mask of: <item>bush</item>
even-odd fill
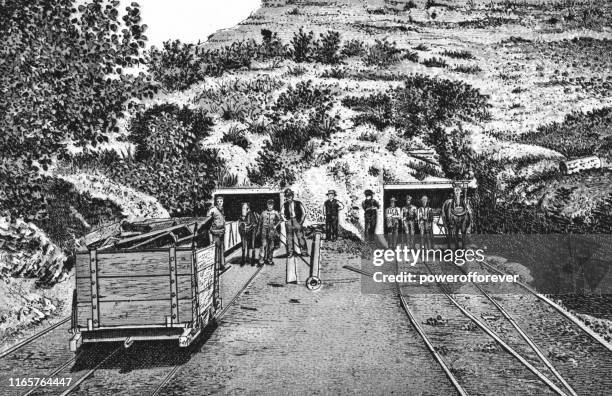
[[[336,31],[329,31],[326,33],[320,35],[320,41],[317,42],[315,48],[315,54],[314,56],[316,61],[326,64],[336,64],[340,62],[340,55],[339,57],[341,39],[340,38],[340,33]]]
[[[539,127],[536,131],[522,134],[518,140],[523,143],[534,144],[554,150],[570,158],[596,154],[607,156],[612,155],[612,137],[608,134],[612,124],[612,108],[607,107],[585,113],[574,113],[566,116],[565,120],[560,123],[553,123]]]
[[[231,143],[235,145],[244,149],[245,151],[248,150],[251,145],[249,141],[246,137],[244,131],[234,126],[233,126],[224,134],[221,140],[222,143]]]
[[[401,142],[395,138],[391,138],[388,142],[386,146],[386,149],[389,151],[394,153],[396,151],[400,148],[401,144]]]
[[[293,184],[296,179],[295,174],[291,167],[284,163],[282,153],[268,141],[267,141],[260,152],[256,160],[256,167],[247,169],[248,177],[253,183],[260,185],[276,185],[283,187]]]
[[[402,55],[402,59],[408,60],[412,62],[418,62],[419,58],[417,53],[416,52],[405,50]]]
[[[421,51],[429,51],[429,47],[422,43],[419,44],[413,48],[414,50]]]
[[[483,70],[477,65],[459,65],[455,67],[452,70],[456,72],[468,74],[476,74],[481,72]]]
[[[343,44],[341,54],[346,57],[351,57],[358,56],[360,57],[366,54],[366,46],[362,40],[355,39],[351,39]]]
[[[445,68],[448,66],[445,60],[441,58],[431,57],[433,58],[426,59],[421,63],[427,67],[434,67]]]
[[[273,109],[284,113],[312,109],[314,108],[327,110],[331,108],[332,104],[333,96],[330,90],[326,88],[315,87],[311,80],[298,82],[295,86],[289,86],[286,92],[280,94]]]
[[[378,134],[372,131],[365,131],[357,138],[362,141],[373,142],[377,142],[378,140]]]
[[[176,90],[184,90],[202,79],[201,65],[196,55],[195,46],[192,44],[184,44],[177,40],[164,42],[161,50],[154,46],[148,51],[146,60],[149,71],[156,81],[160,82],[165,89],[173,91]]]
[[[373,95],[365,97],[347,97],[342,100],[342,104],[345,106],[361,112],[362,113],[354,117],[353,121],[355,125],[371,124],[375,126],[378,130],[382,130],[391,124],[393,119],[393,103],[391,95],[378,93]]]
[[[287,56],[288,51],[287,46],[282,44],[282,42],[278,36],[278,34],[267,29],[261,29],[262,40],[262,44],[259,51],[260,57],[263,59],[282,58]]]
[[[293,37],[291,41],[291,46],[292,50],[291,53],[294,61],[298,63],[306,62],[311,61],[315,47],[314,42],[314,34],[311,30],[308,34],[304,32],[303,28],[300,28],[298,32],[294,33]]]
[[[401,50],[397,48],[396,43],[387,41],[387,39],[381,40],[377,39],[374,45],[370,46],[363,60],[366,65],[381,67],[398,63],[400,59]]]
[[[54,2],[43,0],[14,0],[0,4],[0,29],[2,53],[0,64],[0,131],[0,208],[13,214],[18,213],[28,220],[43,216],[46,209],[43,181],[39,173],[40,168],[46,170],[56,156],[62,154],[69,143],[79,147],[96,146],[109,140],[109,135],[118,131],[118,121],[129,110],[137,107],[135,100],[151,98],[157,89],[143,73],[136,76],[124,74],[124,69],[137,66],[144,61],[142,52],[146,39],[138,5],[133,3],[120,12],[119,3],[108,1],[89,2],[83,4],[65,0]]]
[[[472,53],[466,50],[446,50],[441,53],[441,55],[457,59],[463,59],[470,60],[475,58],[472,54]]]
[[[421,75],[406,77],[403,87],[392,89],[383,94],[379,93],[364,97],[348,97],[343,99],[342,104],[362,113],[352,119],[358,125],[367,122],[371,123],[380,129],[390,126],[397,128],[407,138],[418,135],[435,140],[431,135],[435,132],[440,132],[436,129],[453,124],[457,120],[473,122],[488,119],[488,97],[482,94],[477,90],[462,82],[433,78]]]
[[[173,154],[181,156],[195,148],[198,141],[210,135],[213,124],[212,120],[202,109],[191,109],[185,106],[181,107],[174,104],[165,103],[155,105],[144,111],[136,114],[129,124],[129,140],[136,145],[135,157],[137,161],[154,158],[168,150],[181,149]],[[173,147],[165,147],[166,144]]]
[[[347,69],[343,67],[332,67],[334,68],[327,69],[323,71],[320,76],[321,78],[325,78],[340,79],[348,78],[350,75]]]

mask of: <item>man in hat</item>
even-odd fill
[[[390,206],[386,209],[385,214],[387,229],[387,233],[391,235],[391,245],[392,247],[396,246],[400,220],[401,218],[401,212],[400,208],[395,205],[397,200],[395,197],[391,197],[390,202]]]
[[[326,240],[330,241],[335,241],[338,237],[338,233],[339,213],[344,207],[336,198],[336,190],[329,190],[327,194],[328,199],[325,201],[323,209],[326,222]]]
[[[212,217],[212,223],[210,229],[210,233],[212,236],[212,240],[215,246],[215,257],[219,270],[225,270],[225,260],[224,256],[225,250],[224,246],[225,224],[224,210],[223,205],[224,201],[223,196],[217,195],[215,198],[215,205],[208,212],[208,217]]]
[[[282,220],[280,213],[274,209],[274,199],[268,199],[266,209],[261,213],[259,221],[259,227],[261,235],[261,246],[259,262],[259,266],[266,264],[273,265],[273,253],[275,246],[275,239],[277,235],[277,230]]]
[[[402,223],[404,231],[404,235],[406,236],[406,240],[410,247],[414,248],[415,223],[417,216],[417,210],[416,206],[412,202],[412,198],[410,195],[406,195],[406,203],[402,210]]]
[[[420,232],[421,236],[421,247],[425,249],[432,248],[433,226],[433,213],[432,208],[429,207],[429,199],[425,194],[421,199],[422,206],[417,209],[417,218]]]
[[[362,204],[362,207],[364,211],[364,218],[365,222],[364,229],[365,234],[370,237],[374,235],[376,231],[377,215],[377,211],[380,207],[379,203],[373,198],[374,192],[368,189],[364,191],[365,199]]]
[[[301,202],[294,199],[294,194],[291,189],[287,188],[284,193],[285,201],[283,205],[283,215],[285,220],[285,224],[287,237],[287,256],[289,257],[295,255],[294,250],[294,244],[296,241],[303,256],[308,256],[308,249],[303,232],[303,226],[306,216],[306,212],[305,208]]]

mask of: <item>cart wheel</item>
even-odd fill
[[[314,291],[320,289],[322,283],[319,277],[312,276],[306,279],[306,286],[309,290]]]

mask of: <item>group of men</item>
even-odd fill
[[[414,246],[414,238],[417,227],[421,237],[421,243],[424,248],[432,248],[434,214],[429,204],[429,199],[425,194],[421,199],[421,206],[414,205],[411,196],[407,195],[405,199],[405,204],[402,208],[397,206],[397,200],[394,196],[390,198],[389,206],[385,212],[385,217],[386,233],[391,235],[391,245],[396,246],[400,228],[408,238],[407,242]],[[365,199],[361,205],[364,211],[365,225],[365,234],[371,237],[376,233],[377,217],[380,204],[374,198],[374,193],[370,190],[365,190]]]
[[[307,215],[306,209],[302,202],[294,199],[294,192],[288,188],[284,192],[285,201],[280,212],[274,208],[275,202],[270,198],[266,203],[266,209],[260,213],[253,212],[248,202],[243,202],[238,223],[242,244],[242,264],[249,262],[255,264],[255,248],[260,245],[258,265],[273,264],[273,251],[280,246],[280,226],[284,221],[286,232],[287,257],[295,256],[295,244],[299,247],[301,255],[308,256],[308,247],[304,236],[303,225]],[[391,244],[396,245],[400,229],[410,239],[406,242],[413,244],[417,226],[421,235],[422,245],[426,249],[432,246],[433,212],[429,205],[428,196],[421,197],[421,206],[418,207],[412,203],[412,197],[407,194],[405,204],[402,208],[396,206],[397,199],[393,196],[385,213],[387,233],[391,235]],[[224,249],[225,220],[222,196],[216,196],[214,206],[207,212],[212,222],[210,230],[219,262],[218,264],[221,269],[225,268]],[[336,241],[338,237],[339,215],[344,206],[336,199],[336,190],[329,190],[323,208],[327,241]],[[377,217],[380,204],[375,200],[373,190],[366,190],[363,205],[365,224],[364,229],[366,236],[371,238],[376,232]]]
[[[306,209],[302,203],[294,199],[294,192],[290,189],[286,189],[284,193],[285,200],[281,213],[274,208],[275,202],[270,198],[266,203],[266,209],[259,214],[252,211],[248,202],[243,203],[238,223],[239,231],[242,242],[242,258],[240,263],[244,265],[248,260],[253,266],[255,262],[255,248],[259,242],[260,248],[259,259],[257,263],[260,267],[266,264],[273,265],[273,252],[278,246],[280,239],[279,227],[283,221],[285,224],[287,240],[287,257],[296,256],[294,244],[298,245],[302,256],[308,256],[308,248],[303,231],[303,224],[306,218]],[[225,218],[223,206],[224,202],[223,196],[215,196],[215,205],[207,212],[212,222],[210,229],[210,233],[215,246],[218,265],[222,271],[225,267],[224,257],[225,247],[224,241],[225,231]]]

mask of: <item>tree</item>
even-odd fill
[[[145,35],[146,25],[142,25],[138,3],[131,3],[120,18],[117,0],[92,0],[79,5],[74,0],[7,0],[0,3],[0,66],[0,131],[0,209],[32,219],[44,215],[43,178],[38,174],[41,168],[46,169],[70,143],[80,147],[95,146],[108,140],[110,134],[118,131],[117,122],[125,111],[137,105],[133,100],[152,96],[156,89],[144,72],[137,75],[123,73],[125,69],[136,67],[143,63],[142,50],[147,39]]]

